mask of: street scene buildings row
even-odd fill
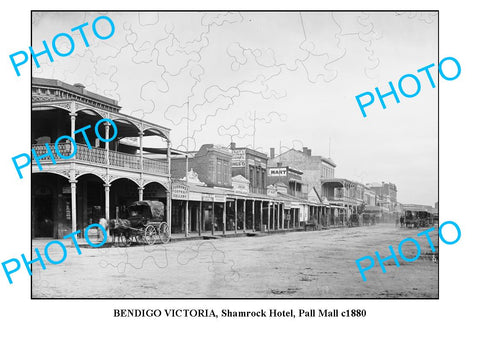
[[[159,200],[166,205],[166,221],[171,227],[172,234],[181,236],[260,232],[368,224],[380,221],[393,221],[401,211],[401,205],[397,201],[397,189],[394,183],[376,183],[364,184],[351,180],[335,177],[336,164],[332,159],[312,154],[312,150],[306,147],[301,150],[290,149],[285,152],[271,148],[268,154],[232,143],[227,146],[205,144],[195,151],[182,151],[171,148],[170,129],[122,113],[117,101],[88,91],[80,84],[71,85],[54,79],[32,78],[32,148],[38,156],[47,154],[45,143],[50,144],[62,135],[71,136],[77,145],[76,157],[66,160],[55,155],[42,158],[39,165],[32,162],[32,238],[45,237],[58,238],[103,219],[124,218],[129,204],[139,200]],[[93,147],[88,149],[86,137],[74,131],[88,125],[93,126],[103,117],[112,120],[117,127],[118,135],[114,141],[105,143],[97,138],[92,129],[85,131]],[[111,125],[105,123],[103,130],[106,140],[110,134]],[[59,147],[67,155],[71,145],[67,142]],[[145,141],[153,138],[155,147],[146,146]]]

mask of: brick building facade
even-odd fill
[[[230,148],[232,151],[232,176],[241,175],[249,181],[250,192],[253,193],[266,194],[267,180],[267,164],[268,156],[265,154],[249,148],[236,147],[236,143],[231,143]]]
[[[191,153],[188,154],[188,170],[193,169],[198,175],[198,179],[202,182],[211,187],[219,187],[232,188],[232,155],[229,149],[219,146],[211,144],[203,144],[197,152]],[[178,158],[172,158],[171,173],[173,178],[181,178],[185,177],[187,157],[180,157]]]
[[[397,205],[397,188],[395,184],[391,183],[381,182],[383,183],[370,183],[366,185],[369,189],[375,192],[376,198],[376,205],[386,208],[390,212],[394,212]]]
[[[296,197],[303,198],[307,199],[307,193],[303,186],[302,175],[302,171],[293,168],[288,166],[284,166],[280,163],[278,163],[277,166],[272,166],[267,169],[267,184],[270,185],[278,186],[278,184],[283,184],[286,188],[287,194]]]
[[[275,156],[275,149],[271,147],[270,152],[269,166],[274,166],[279,163],[285,166],[293,167],[302,171],[303,173],[302,178],[305,185],[304,191],[309,192],[314,187],[320,188],[323,179],[327,179],[334,178],[336,165],[330,158],[326,158],[322,156],[312,156],[312,150],[304,146],[302,151],[291,149],[285,152]]]

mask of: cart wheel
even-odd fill
[[[145,237],[144,235],[145,242],[149,245],[154,245],[157,233],[157,232],[154,226],[152,225],[148,225],[145,229]]]
[[[159,227],[159,238],[162,243],[168,243],[170,239],[170,229],[167,223],[166,222],[162,222]]]

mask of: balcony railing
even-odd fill
[[[108,163],[107,160],[107,150],[100,148],[94,148],[90,149],[85,145],[77,144],[77,152],[75,156],[76,161],[84,162],[96,165],[100,165],[106,167],[108,166],[132,170],[139,172],[141,171],[141,157],[137,155],[128,154],[111,150],[108,153]],[[143,171],[147,173],[160,174],[168,174],[168,165],[166,160],[156,160],[143,157]],[[65,157],[70,155],[72,151],[71,144],[69,143],[58,144],[58,151]],[[39,156],[46,154],[47,150],[45,145],[33,145],[33,148]],[[66,160],[58,156],[52,145],[51,148],[56,162],[72,161],[72,159]],[[51,160],[48,158],[44,158],[40,161],[43,163],[47,163]]]
[[[349,204],[358,204],[363,202],[363,200],[359,198],[346,196],[347,195],[338,194],[334,194],[336,195],[327,195],[327,200],[332,202],[337,201],[337,202],[341,202]]]

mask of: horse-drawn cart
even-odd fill
[[[411,227],[416,228],[425,228],[433,224],[433,218],[432,214],[428,211],[422,208],[409,208],[404,210],[404,214],[400,219],[402,226],[409,228]]]
[[[133,242],[142,243],[151,245],[158,241],[162,243],[167,243],[170,239],[170,229],[168,225],[165,221],[165,206],[162,202],[156,201],[136,201],[128,207],[128,219],[115,219],[110,221],[109,226],[112,231],[114,241],[124,246],[128,246]]]

